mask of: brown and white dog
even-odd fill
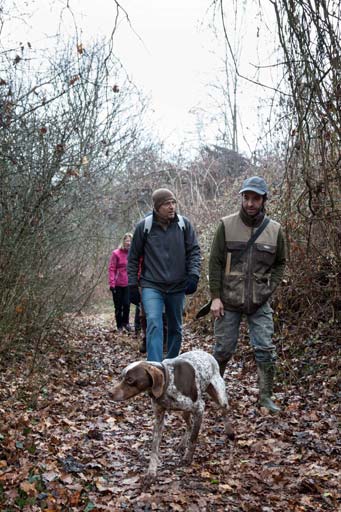
[[[212,355],[200,350],[194,350],[183,354],[173,359],[165,359],[162,363],[142,361],[131,363],[123,371],[121,380],[110,393],[113,400],[122,401],[133,397],[147,390],[151,396],[155,417],[151,455],[149,465],[145,479],[145,483],[151,483],[156,477],[159,458],[159,449],[166,411],[177,410],[183,411],[183,417],[187,426],[185,434],[179,446],[184,449],[183,464],[190,464],[192,460],[196,442],[200,429],[205,406],[204,397],[205,391],[219,405],[222,411],[226,433],[229,439],[233,439],[234,435],[227,418],[228,401],[224,381],[220,375],[218,363]]]

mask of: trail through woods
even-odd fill
[[[141,396],[124,403],[116,404],[110,400],[109,390],[125,365],[143,357],[138,351],[140,340],[132,334],[118,334],[112,329],[112,314],[80,317],[73,331],[56,335],[47,359],[43,359],[38,374],[29,375],[23,371],[26,355],[2,370],[0,378],[0,506],[1,512],[24,511],[155,511],[232,511],[273,512],[296,511],[337,511],[339,505],[337,492],[340,488],[339,457],[336,416],[337,399],[325,386],[316,386],[316,392],[307,394],[302,386],[289,385],[277,386],[276,399],[283,404],[283,412],[275,417],[258,408],[256,374],[254,364],[240,355],[230,364],[226,379],[236,437],[234,442],[226,442],[222,424],[214,404],[208,401],[193,463],[188,467],[182,467],[176,447],[183,431],[183,422],[178,414],[168,414],[161,447],[162,460],[157,482],[148,489],[141,488],[141,478],[147,467],[151,441],[153,418],[149,397]],[[192,324],[185,327],[183,351],[198,347],[212,352],[212,334],[196,335]]]

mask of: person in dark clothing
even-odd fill
[[[130,292],[132,296],[138,295],[140,290],[147,323],[147,361],[162,361],[163,355],[163,327],[162,314],[165,310],[168,329],[168,347],[167,358],[174,358],[179,354],[182,340],[182,320],[185,294],[191,294],[196,291],[200,273],[200,249],[194,229],[188,219],[176,214],[176,198],[170,190],[163,188],[154,191],[152,196],[153,204],[152,222],[150,231],[146,234],[145,229],[146,218],[139,222],[135,229],[128,258],[128,275]],[[143,258],[141,271],[139,276],[139,261]],[[184,222],[180,228],[180,220]]]
[[[276,349],[272,340],[273,330],[273,313],[268,300],[282,279],[286,261],[284,237],[279,223],[266,217],[264,208],[268,193],[267,185],[263,178],[254,176],[245,180],[240,193],[242,198],[240,211],[221,219],[215,234],[211,250],[209,264],[209,284],[212,301],[211,311],[215,320],[214,328],[216,341],[214,351],[214,355],[219,364],[222,377],[226,366],[236,349],[242,315],[246,316],[250,332],[250,338],[255,354],[259,378],[260,396],[260,404],[273,412],[277,412],[280,408],[271,400],[276,356]],[[259,235],[248,248],[248,241],[263,226]]]

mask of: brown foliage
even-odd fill
[[[303,337],[320,336],[332,351],[340,332],[341,310],[340,298],[341,294],[341,234],[340,230],[341,212],[340,144],[341,132],[341,106],[338,92],[340,83],[340,56],[341,52],[338,21],[340,17],[340,5],[337,1],[313,3],[306,1],[294,4],[283,1],[273,2],[275,10],[280,41],[285,57],[286,72],[291,95],[287,110],[293,120],[293,124],[288,142],[285,174],[280,205],[282,222],[285,228],[288,242],[289,257],[287,286],[281,296],[282,309],[287,312],[287,325],[292,325]]]

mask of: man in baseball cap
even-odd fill
[[[270,297],[282,279],[285,265],[285,244],[280,224],[265,215],[265,205],[268,193],[268,186],[261,176],[252,176],[244,181],[241,190],[241,206],[240,211],[221,219],[215,234],[211,250],[209,264],[209,283],[212,302],[210,310],[215,320],[214,329],[216,339],[214,353],[219,365],[222,376],[228,363],[236,349],[241,319],[244,314],[248,322],[251,343],[253,347],[259,376],[260,404],[275,414],[280,409],[272,400],[272,396],[276,354],[275,346],[272,340],[273,332],[273,313],[269,303]]]

